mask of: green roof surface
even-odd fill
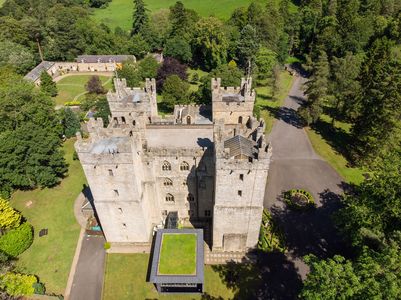
[[[188,233],[164,233],[162,239],[159,261],[158,268],[158,275],[196,275],[196,254],[197,238],[196,234]]]

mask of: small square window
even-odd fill
[[[242,194],[242,190],[238,190],[238,196],[240,196],[241,198]]]
[[[112,169],[108,169],[109,176],[113,176],[114,174],[113,175],[113,170]]]
[[[119,192],[116,188],[115,190],[112,191],[114,191],[114,195],[117,196],[119,196]]]
[[[239,178],[242,182],[244,179],[244,174],[240,174],[239,177]]]
[[[211,211],[209,210],[205,210],[204,213],[206,217],[210,217],[211,215]]]

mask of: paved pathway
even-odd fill
[[[75,256],[72,264],[69,278],[65,294],[65,299],[76,300],[101,300],[104,273],[105,261],[106,257],[104,247],[105,240],[104,240],[103,236],[87,236],[85,232],[86,218],[82,215],[81,208],[85,198],[84,194],[81,192],[75,201],[74,208],[74,213],[77,221],[81,226],[81,231],[80,238],[78,242]]]
[[[301,279],[305,278],[309,268],[300,259],[311,252],[319,257],[326,257],[336,252],[342,252],[344,248],[334,229],[331,219],[331,215],[338,207],[338,194],[342,193],[343,180],[331,166],[315,153],[306,133],[300,124],[296,111],[301,102],[305,100],[301,85],[306,81],[301,77],[297,77],[288,96],[285,100],[283,107],[274,111],[278,120],[276,122],[268,139],[272,146],[273,150],[272,162],[270,167],[264,205],[271,210],[273,215],[277,218],[285,233],[288,250],[286,257],[287,263],[293,266],[293,274],[288,274],[288,267],[286,270],[276,269],[278,281],[284,272],[288,278],[281,278],[284,284],[290,279],[294,284],[285,288],[294,290],[284,295],[275,295],[279,298],[291,299],[297,292],[301,286]],[[287,209],[281,198],[282,192],[292,188],[302,188],[311,192],[317,203],[317,208],[308,212],[294,212]]]

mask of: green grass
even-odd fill
[[[362,182],[364,178],[363,175],[364,171],[362,169],[350,166],[346,158],[346,153],[344,152],[350,142],[349,129],[350,131],[350,124],[337,121],[336,120],[334,129],[331,124],[331,118],[327,115],[322,115],[320,120],[311,128],[305,128],[313,147],[317,154],[327,161],[348,183],[358,184]]]
[[[200,81],[196,82],[197,83],[192,83],[191,81],[193,74],[197,73],[198,74],[198,78],[201,79],[202,77],[207,75],[208,73],[199,69],[194,69],[188,68],[187,72],[188,74],[188,80],[190,83],[190,91],[196,92],[199,88],[200,84]]]
[[[159,259],[158,272],[159,275],[185,275],[183,274],[191,275],[196,274],[196,250],[197,238],[196,234],[184,234],[164,233],[162,237],[161,247]]]
[[[104,23],[112,28],[119,26],[125,30],[130,30],[132,26],[132,15],[134,7],[132,0],[113,0],[106,9],[96,9],[94,13],[94,18],[96,21]],[[243,6],[247,6],[253,1],[251,0],[183,0],[181,1],[185,6],[186,8],[193,9],[198,12],[202,16],[206,16],[213,15],[222,19],[228,19],[233,11],[237,8]],[[153,12],[173,6],[178,0],[144,0],[145,4],[147,5],[147,9],[151,12]],[[263,0],[256,0],[259,1],[263,4]]]
[[[64,143],[65,158],[69,166],[68,176],[57,186],[53,188],[38,189],[30,191],[18,191],[13,194],[11,201],[12,206],[21,211],[23,215],[34,227],[35,234],[34,241],[31,247],[18,257],[17,268],[27,273],[34,274],[38,276],[41,282],[45,283],[47,292],[52,293],[60,294],[64,293],[79,234],[80,228],[75,219],[73,211],[73,204],[86,182],[84,174],[79,161],[73,161],[72,157],[74,150],[73,144],[76,140],[70,139]],[[43,237],[38,238],[38,232],[43,228],[48,228],[48,235]],[[32,204],[28,207],[27,205],[31,200]]]
[[[106,267],[103,292],[103,300],[113,300],[117,299],[121,300],[144,299],[167,299],[176,300],[185,299],[201,299],[201,295],[159,295],[152,283],[146,282],[147,271],[149,260],[149,254],[107,254]],[[228,299],[233,298],[233,291],[227,288],[222,279],[217,272],[213,270],[211,266],[205,266],[205,292],[210,296],[223,299]]]
[[[290,90],[294,79],[287,71],[282,71],[280,75],[279,87],[279,91],[273,100],[272,93],[272,89],[270,85],[265,80],[257,85],[260,85],[256,87],[257,96],[255,105],[260,108],[260,116],[265,120],[266,126],[266,133],[271,132],[275,119],[274,114],[274,109],[278,108],[282,106],[284,101]]]
[[[58,94],[55,99],[57,105],[62,105],[66,102],[73,101],[75,97],[85,92],[85,85],[89,79],[92,75],[71,75],[64,78],[57,82]],[[112,84],[109,76],[105,76],[101,75],[99,76],[106,89],[107,90],[111,88]],[[78,101],[82,96],[77,99]]]

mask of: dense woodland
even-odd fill
[[[306,299],[336,299],[359,298],[396,299],[401,297],[401,128],[401,0],[305,0],[292,3],[288,0],[258,2],[236,9],[229,20],[223,21],[213,17],[203,18],[179,2],[168,9],[149,14],[143,0],[134,0],[133,23],[131,32],[95,23],[90,17],[92,7],[104,6],[108,1],[60,0],[7,0],[0,10],[0,99],[0,190],[4,196],[9,196],[13,189],[24,189],[55,185],[66,171],[60,148],[63,130],[51,99],[51,90],[37,90],[18,74],[24,74],[40,61],[40,48],[45,60],[73,60],[78,54],[133,54],[142,61],[125,63],[118,76],[127,78],[130,85],[138,85],[145,77],[156,77],[167,111],[178,103],[208,103],[210,99],[210,77],[221,76],[224,85],[236,85],[243,74],[250,73],[259,81],[267,79],[274,81],[278,68],[287,62],[300,61],[309,78],[304,88],[309,99],[298,112],[307,125],[314,126],[323,114],[330,116],[333,124],[338,121],[350,123],[349,142],[343,151],[351,163],[365,167],[370,175],[360,186],[356,186],[343,198],[343,206],[335,217],[338,228],[353,247],[355,255],[351,259],[338,256],[325,260],[312,256],[305,259],[312,268],[300,295]],[[189,78],[186,71],[188,66],[209,72],[204,78]],[[145,54],[161,50],[167,58],[161,66]],[[192,80],[201,82],[198,92],[190,92],[188,83]]]

